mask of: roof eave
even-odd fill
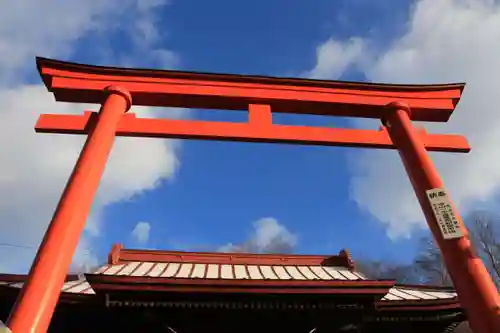
[[[179,292],[220,293],[278,294],[319,294],[370,295],[377,298],[381,298],[387,294],[389,290],[394,284],[395,280],[359,280],[347,281],[343,280],[329,281],[296,281],[246,280],[202,279],[158,278],[94,274],[86,274],[87,280],[96,293],[111,291],[148,291],[168,292],[172,291]]]
[[[376,83],[349,81],[326,80],[302,78],[280,77],[253,75],[231,74],[223,74],[206,72],[151,69],[141,68],[133,68],[91,65],[64,61],[41,57],[36,57],[36,62],[39,73],[43,76],[43,68],[50,68],[77,72],[82,73],[111,75],[122,76],[135,76],[165,78],[177,78],[190,79],[195,78],[211,81],[242,82],[266,84],[288,85],[333,88],[360,89],[387,91],[433,91],[453,89],[453,88],[463,90],[465,86],[463,82],[443,84],[400,84]]]

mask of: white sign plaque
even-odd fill
[[[441,188],[435,188],[426,191],[428,199],[432,207],[434,215],[436,219],[444,239],[452,239],[459,238],[464,236],[463,232],[453,210],[449,197],[445,189]]]

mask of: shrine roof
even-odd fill
[[[395,285],[394,281],[386,280],[382,281],[372,280],[357,272],[347,250],[342,250],[337,256],[291,255],[231,253],[211,253],[123,249],[121,245],[114,245],[109,255],[108,264],[98,268],[90,274],[71,277],[62,287],[63,295],[92,295],[100,290],[137,288],[142,285],[146,285],[147,290],[169,291],[226,292],[260,292],[342,294],[370,294],[381,299],[377,303],[379,307],[405,306],[406,304],[422,306],[436,305],[460,308],[454,289],[438,287],[402,285]],[[26,276],[0,275],[0,287],[22,288]]]
[[[456,292],[452,289],[447,287],[427,286],[420,285],[416,286],[400,285],[396,285],[389,290],[389,292],[380,301],[404,301],[447,300],[455,300],[457,296]],[[74,294],[86,294],[88,295],[95,294],[95,292],[83,275],[77,279],[65,282],[62,291],[63,293]],[[0,274],[0,286],[15,288],[21,289],[27,277],[26,275],[21,275]],[[102,266],[99,270],[103,269]]]
[[[83,275],[68,275],[62,289],[63,294],[74,294],[91,295],[96,294],[89,284]],[[15,274],[0,274],[0,287],[6,287],[18,289],[22,288],[27,278],[27,275]]]

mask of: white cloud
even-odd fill
[[[369,80],[376,82],[403,83],[443,83],[461,81],[468,82],[462,100],[449,123],[426,125],[430,132],[453,132],[467,135],[473,150],[469,155],[433,154],[433,158],[446,184],[463,213],[469,211],[475,202],[492,200],[498,193],[500,182],[500,151],[496,145],[500,140],[500,115],[498,111],[497,97],[500,90],[500,42],[500,2],[492,0],[420,0],[413,5],[407,32],[392,43],[391,47],[369,61],[363,59],[363,68]],[[352,198],[363,208],[367,210],[387,226],[390,237],[408,236],[413,229],[424,225],[422,214],[397,154],[389,151],[367,151],[355,160],[351,188]],[[334,71],[322,73],[324,77],[340,76]],[[328,55],[318,54],[318,60],[328,59]],[[363,45],[376,44],[371,40],[364,40]],[[349,50],[350,44],[346,43],[344,48]],[[316,68],[323,67],[319,63]],[[341,57],[341,62],[347,61]]]
[[[39,113],[80,113],[89,106],[55,102],[52,96],[42,85],[25,85],[18,77],[18,70],[29,67],[29,74],[34,75],[34,55],[66,57],[72,53],[78,40],[92,33],[107,32],[126,28],[131,31],[129,16],[134,8],[138,11],[142,26],[153,20],[157,6],[145,6],[143,1],[136,0],[118,1],[32,1],[11,2],[5,4],[0,12],[0,99],[0,155],[2,159],[0,170],[0,243],[30,246],[34,249],[0,247],[0,268],[4,271],[17,272],[26,271],[42,238],[65,183],[75,163],[85,138],[81,136],[35,134],[33,128]],[[144,191],[155,188],[161,181],[173,177],[178,165],[176,155],[177,141],[128,138],[118,138],[115,144],[87,224],[87,232],[80,242],[74,261],[75,267],[84,267],[95,264],[96,258],[92,246],[93,237],[99,235],[100,214],[105,205],[127,199]],[[168,65],[147,53],[148,48],[161,52],[172,53],[168,50],[157,49],[153,43],[158,41],[158,36],[140,44],[141,60]],[[133,108],[141,117],[155,116],[164,111],[144,108]],[[152,25],[146,34],[159,35]],[[182,116],[182,112],[174,109],[176,117]],[[166,1],[154,1],[158,6]]]
[[[160,54],[163,59],[168,52],[171,59],[175,56],[171,51],[154,48],[160,38],[160,34],[154,25],[156,19],[155,12],[169,2],[164,0],[152,1],[126,0],[113,0],[109,1],[93,0],[80,1],[76,0],[47,0],[43,1],[29,0],[27,1],[10,1],[2,5],[0,13],[0,71],[0,83],[6,83],[19,82],[19,71],[26,72],[34,69],[33,59],[35,55],[66,57],[75,52],[74,43],[84,37],[91,35],[95,43],[96,51],[102,51],[110,41],[106,39],[112,32],[121,31],[131,38],[133,43],[131,50],[120,50],[129,54],[134,51],[135,58],[141,62],[145,59],[152,60],[156,53]]]
[[[154,14],[170,1],[166,0],[159,0],[137,1],[132,2],[129,10],[134,11],[133,19],[129,20],[122,28],[132,41],[134,47],[128,50],[127,53],[120,56],[120,61],[124,66],[139,67],[148,67],[148,63],[152,63],[156,64],[160,67],[169,67],[178,65],[180,60],[176,53],[170,50],[164,48],[165,38],[166,33],[157,29],[160,17]]]
[[[96,268],[103,264],[97,260],[95,255],[92,251],[91,239],[86,237],[82,237],[78,245],[73,258],[73,262],[70,268],[70,273],[76,274],[95,271]]]
[[[279,223],[275,218],[269,217],[265,218],[261,218],[253,223],[253,231],[248,240],[240,244],[229,243],[223,246],[218,249],[219,252],[238,252],[261,253],[288,253],[293,252],[297,242],[297,236],[288,230],[284,225]]]
[[[338,78],[347,70],[361,61],[365,50],[365,46],[363,40],[359,38],[352,38],[346,42],[342,42],[331,39],[328,40],[316,48],[317,59],[315,67],[311,70],[305,73],[304,76],[315,79],[319,79]]]
[[[147,222],[141,221],[142,222],[138,222],[131,233],[131,235],[135,242],[139,244],[144,246],[148,243],[151,229],[151,225]]]

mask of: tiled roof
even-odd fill
[[[361,274],[334,267],[308,266],[295,267],[291,266],[256,266],[252,269],[245,269],[244,265],[233,265],[239,268],[229,265],[207,265],[203,267],[199,264],[178,263],[172,264],[144,262],[133,262],[125,264],[106,265],[93,272],[98,275],[119,276],[149,277],[153,278],[164,277],[183,279],[224,279],[239,280],[243,279],[266,280],[367,280]],[[430,300],[443,300],[456,298],[457,294],[451,291],[438,288],[397,286],[392,288],[382,301],[407,301]],[[66,282],[61,290],[65,293],[76,294],[95,294],[90,285],[83,277],[77,280]],[[24,282],[12,282],[0,281],[0,285],[4,285],[16,288],[21,288]],[[220,272],[220,277],[216,275]]]
[[[388,294],[382,298],[382,301],[396,301],[419,300],[429,300],[448,299],[452,299],[458,296],[456,293],[451,291],[437,289],[433,289],[426,287],[419,288],[413,287],[398,286],[390,289]]]
[[[325,266],[315,265],[304,265],[300,266],[290,265],[255,265],[231,264],[178,263],[174,262],[165,263],[145,262],[140,262],[136,261],[120,264],[105,266],[96,271],[95,274],[127,276],[144,277],[161,277],[195,279],[232,279],[269,280],[362,280],[363,278],[360,274],[351,271],[344,267]]]
[[[213,280],[233,282],[248,280],[256,283],[260,281],[275,282],[286,281],[298,283],[302,281],[309,283],[316,281],[320,283],[339,282],[370,281],[361,274],[355,271],[353,263],[348,252],[343,250],[336,256],[269,255],[212,253],[199,253],[160,251],[125,250],[119,245],[115,245],[109,255],[109,263],[95,270],[92,274],[95,276],[151,278],[184,280],[188,281],[197,280]],[[447,300],[451,300],[457,297],[456,293],[448,289],[412,286],[393,286],[381,300],[383,302]],[[76,279],[65,283],[62,289],[63,293],[70,294],[96,294],[83,275]],[[18,277],[14,279],[0,278],[0,285],[21,288],[24,280]]]
[[[95,294],[94,290],[91,288],[90,284],[86,281],[84,277],[73,281],[65,282],[62,289],[63,293],[80,294]],[[25,282],[18,282],[0,281],[0,286],[6,286],[14,288],[22,288]]]

